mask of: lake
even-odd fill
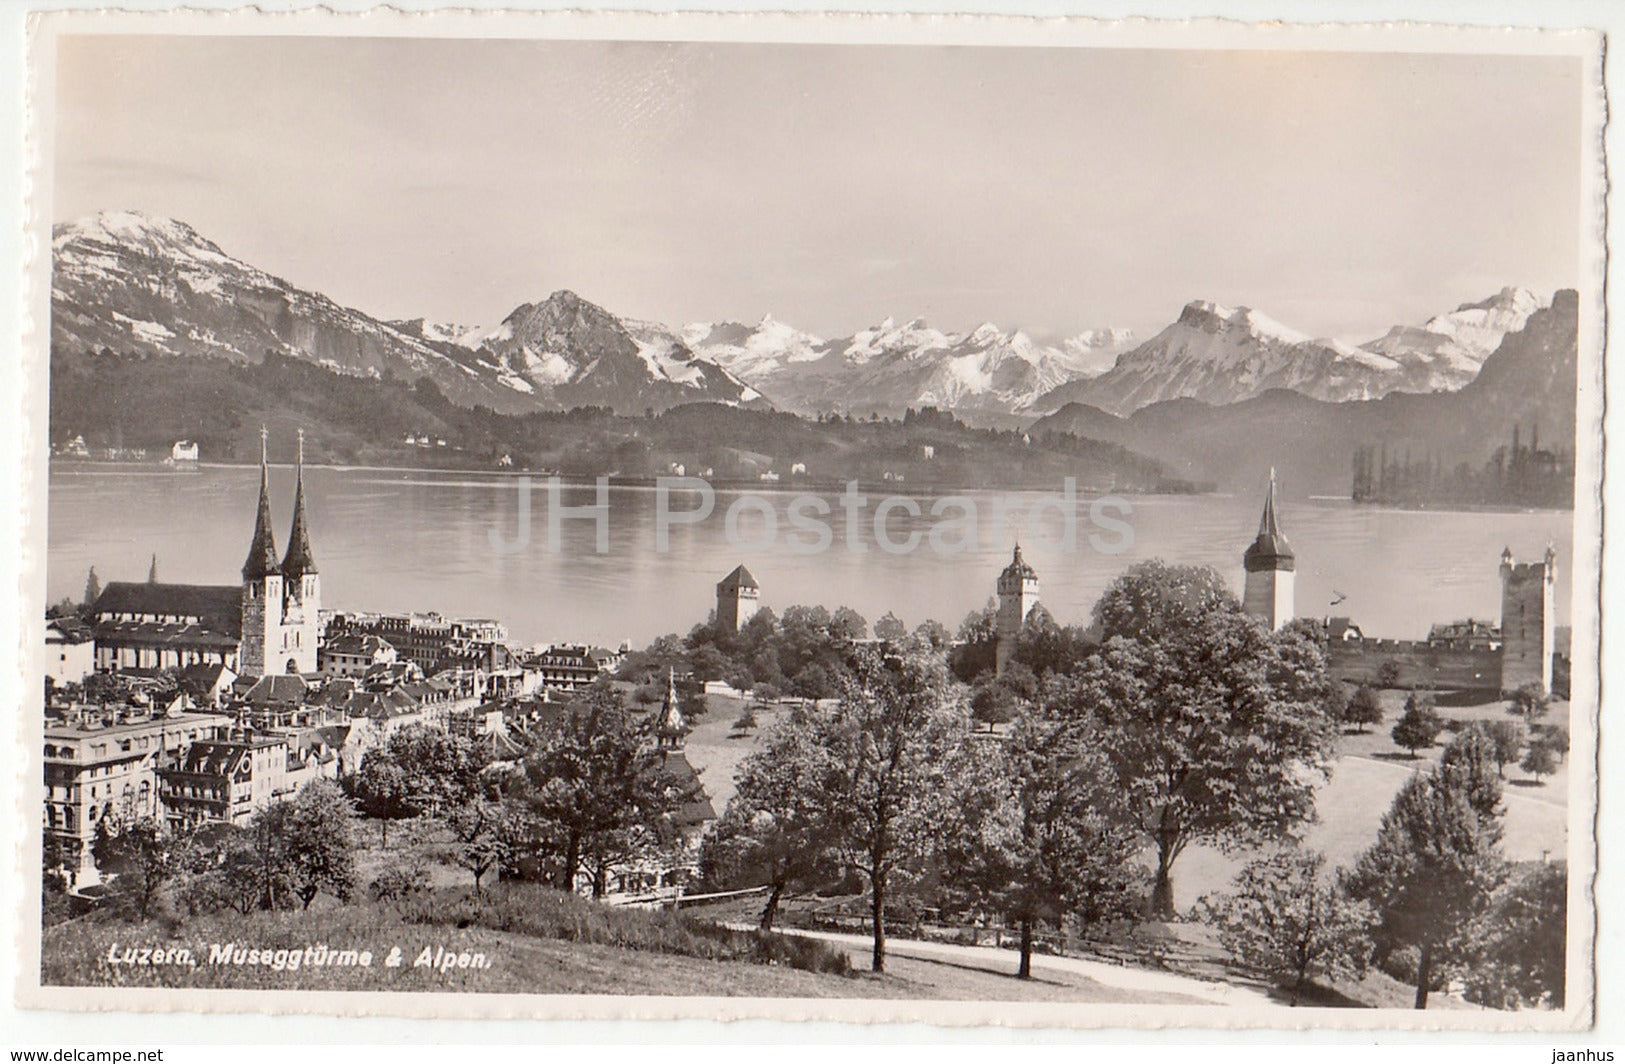
[[[685,632],[713,609],[715,581],[743,562],[762,584],[762,603],[779,611],[791,604],[849,605],[872,622],[891,610],[911,626],[932,617],[952,627],[987,601],[1017,539],[1040,577],[1042,601],[1062,623],[1084,622],[1099,593],[1130,564],[1148,558],[1213,565],[1240,590],[1242,553],[1256,533],[1264,490],[1253,496],[1136,496],[1104,501],[1082,493],[1068,506],[1057,492],[968,493],[951,505],[900,486],[877,534],[873,514],[887,493],[871,487],[860,511],[828,491],[797,503],[797,490],[717,491],[709,518],[669,525],[664,551],[659,548],[661,494],[651,487],[611,487],[601,521],[559,518],[557,543],[548,543],[550,502],[543,478],[530,478],[531,542],[518,542],[524,479],[509,475],[320,467],[305,470],[308,515],[326,608],[424,612],[501,618],[517,640],[642,644],[662,632]],[[1499,557],[1504,546],[1529,561],[1554,543],[1558,553],[1557,624],[1569,623],[1571,512],[1420,512],[1356,506],[1345,500],[1282,501],[1279,520],[1298,557],[1297,613],[1351,615],[1369,636],[1420,638],[1434,621],[1474,617],[1499,621]],[[50,473],[47,584],[51,601],[80,596],[90,565],[106,581],[145,579],[153,553],[163,582],[235,583],[247,550],[254,520],[257,467],[205,466],[195,473],[144,467],[57,466]],[[270,472],[278,547],[285,550],[295,479],[291,467],[276,467]],[[571,483],[557,488],[562,507],[593,506],[595,486]],[[701,506],[697,492],[669,494],[668,513],[680,516]],[[1075,545],[1066,546],[1064,513],[1076,520]],[[829,528],[817,536],[791,524],[793,504],[801,524]]]

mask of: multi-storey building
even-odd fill
[[[141,714],[126,708],[73,707],[65,718],[47,721],[44,733],[44,827],[63,845],[74,886],[85,886],[100,880],[90,851],[99,825],[107,819],[120,823],[161,816],[158,801],[158,771],[198,741],[209,738],[230,724],[230,716],[218,713]]]
[[[526,664],[539,673],[539,685],[544,688],[563,691],[574,691],[614,672],[625,658],[625,651],[577,644],[558,644],[545,649]]]

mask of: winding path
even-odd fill
[[[1033,960],[1034,969],[1042,968],[1084,976],[1102,985],[1126,991],[1185,995],[1210,1005],[1281,1008],[1287,1007],[1259,991],[1172,973],[1118,965],[1106,962],[1034,953]],[[887,954],[911,959],[948,961],[1006,975],[1014,971],[1018,957],[1015,951],[988,946],[971,946],[904,939],[887,938]],[[831,943],[868,949],[873,941],[869,936],[832,932],[781,928],[782,933],[820,939]]]

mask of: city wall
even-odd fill
[[[1366,639],[1362,641],[1333,641],[1328,647],[1331,675],[1350,684],[1369,683],[1375,686],[1385,683],[1402,689],[1424,684],[1438,689],[1499,691],[1501,686],[1501,651],[1497,649],[1455,649],[1433,646],[1424,641],[1380,639]]]

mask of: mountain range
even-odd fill
[[[1476,377],[1482,364],[1507,334],[1519,331],[1543,303],[1529,290],[1508,287],[1482,302],[1468,303],[1417,326],[1396,325],[1380,338],[1357,346],[1333,339],[1313,338],[1248,307],[1233,308],[1202,300],[1186,304],[1176,321],[1143,344],[1124,353],[1110,370],[1093,378],[1066,382],[1030,404],[1033,413],[1048,413],[1076,401],[1122,415],[1159,402],[1189,398],[1217,405],[1238,402],[1279,388],[1329,402],[1374,399],[1396,392],[1421,393],[1458,390]]]
[[[209,356],[256,363],[270,353],[305,359],[346,375],[431,380],[453,402],[513,413],[599,404],[637,413],[697,401],[747,403],[760,399],[753,390],[680,344],[636,338],[630,325],[566,290],[517,308],[490,330],[435,326],[418,321],[382,321],[231,257],[183,222],[111,210],[53,230],[52,345],[57,348]]]
[[[567,290],[519,306],[494,326],[374,318],[232,257],[183,222],[128,212],[105,212],[53,230],[53,355],[95,352],[213,358],[253,367],[275,354],[351,377],[430,385],[455,406],[514,415],[594,406],[632,417],[699,402],[801,415],[895,416],[910,408],[938,407],[972,423],[1032,425],[1033,434],[1058,433],[1108,442],[1163,463],[1171,477],[1237,487],[1257,479],[1261,465],[1277,464],[1294,492],[1346,491],[1351,450],[1381,442],[1456,461],[1483,462],[1514,423],[1539,426],[1545,439],[1574,439],[1576,316],[1574,293],[1561,293],[1550,306],[1525,289],[1511,288],[1359,345],[1308,336],[1249,308],[1193,300],[1167,328],[1139,344],[1127,330],[1103,329],[1049,339],[987,323],[962,334],[893,318],[843,337],[824,339],[767,315],[755,323],[703,322],[674,327],[617,315]]]
[[[901,323],[891,318],[846,336],[825,339],[768,316],[753,324],[727,321],[667,325],[618,316],[567,290],[517,307],[495,326],[377,319],[230,256],[183,222],[129,211],[106,211],[53,229],[53,344],[75,349],[212,356],[254,362],[272,351],[352,375],[432,380],[454,403],[516,413],[598,404],[628,414],[699,401],[766,406],[803,415],[890,415],[933,405],[976,420],[1032,419],[1077,402],[1119,415],[1178,398],[1229,405],[1281,387],[1326,402],[1376,398],[1395,392],[1454,391],[1474,379],[1488,354],[1543,304],[1530,292],[1512,287],[1416,325],[1398,325],[1362,346],[1307,336],[1249,308],[1193,300],[1175,321],[1142,344],[1126,329],[1104,328],[1047,340],[988,322],[964,333],[942,331],[917,318]]]
[[[1531,312],[1518,330],[1505,333],[1471,380],[1457,390],[1426,393],[1395,391],[1375,400],[1328,401],[1278,387],[1233,403],[1213,404],[1188,397],[1155,403],[1125,416],[1076,401],[1038,420],[1029,430],[1035,438],[1053,432],[1115,443],[1164,462],[1171,475],[1237,489],[1257,487],[1272,466],[1279,470],[1284,489],[1293,494],[1345,494],[1349,489],[1351,460],[1356,447],[1380,447],[1393,458],[1436,458],[1447,470],[1463,463],[1474,469],[1511,441],[1515,426],[1558,449],[1573,451],[1576,435],[1578,340],[1578,295],[1563,289],[1545,306]]]

